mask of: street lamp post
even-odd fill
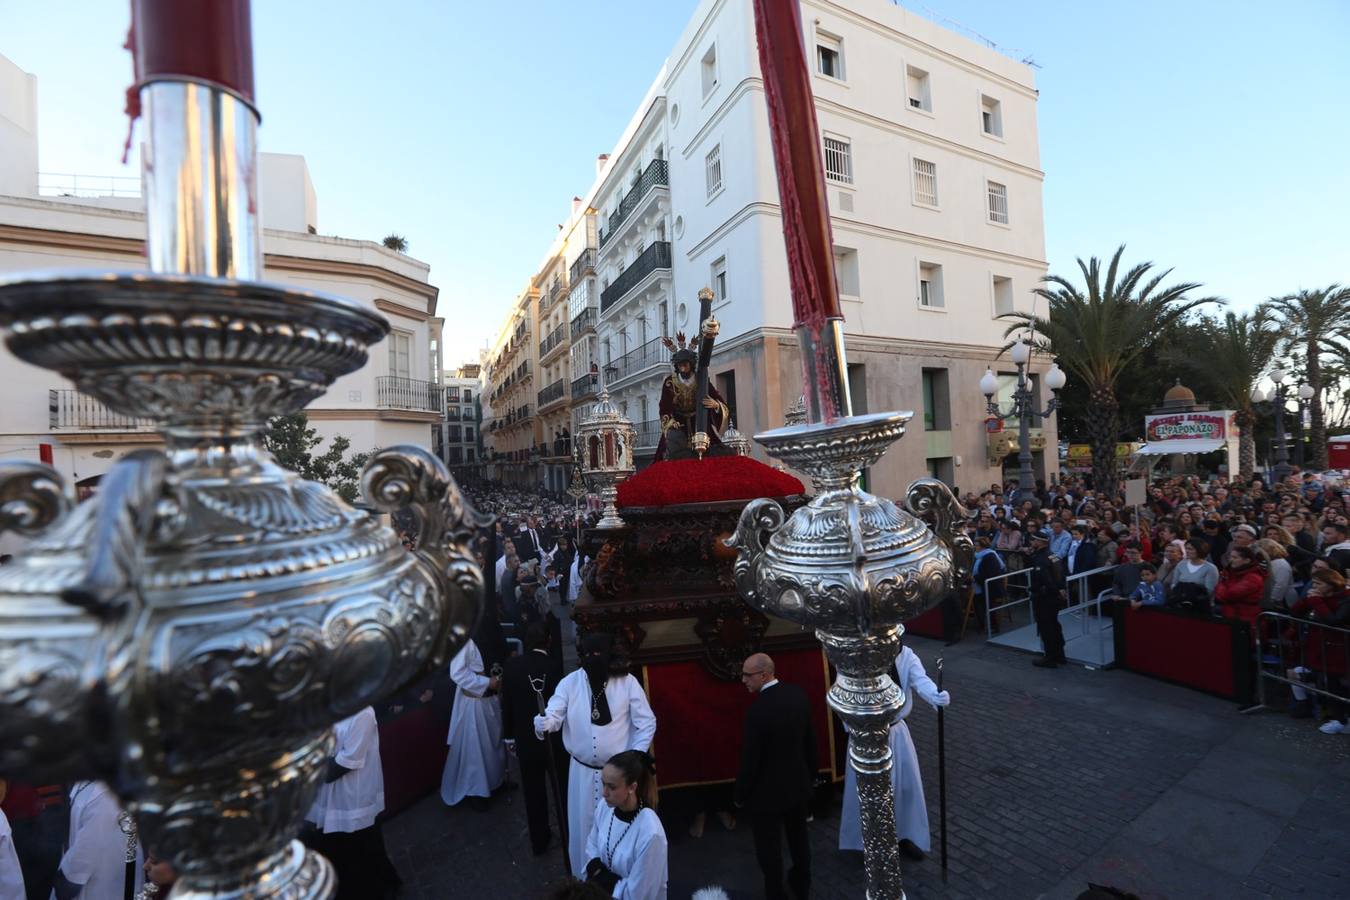
[[[990,367],[980,380],[980,390],[986,396],[988,415],[1001,421],[1017,418],[1019,431],[1019,497],[1022,491],[1034,492],[1035,478],[1032,470],[1031,431],[1033,419],[1050,417],[1058,407],[1059,392],[1066,383],[1066,375],[1055,363],[1046,374],[1045,383],[1052,393],[1052,397],[1043,411],[1036,408],[1034,397],[1027,371],[1032,349],[1027,342],[1020,340],[1011,348],[1010,355],[1017,368],[1017,385],[1012,396],[1012,408],[1006,413],[1002,412],[994,396],[998,388],[998,380]]]
[[[1316,392],[1312,386],[1306,383],[1299,386],[1297,391],[1298,407],[1298,417],[1297,442],[1295,446],[1295,463],[1302,469],[1305,463],[1305,411]]]
[[[1286,398],[1284,384],[1289,374],[1282,369],[1277,368],[1269,374],[1275,386],[1271,397],[1274,415],[1275,443],[1275,455],[1272,470],[1275,485],[1282,484],[1291,472],[1288,457],[1287,439],[1284,427],[1284,417]]]

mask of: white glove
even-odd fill
[[[536,737],[541,740],[544,738],[546,721],[543,715],[536,715],[533,719],[533,724]]]
[[[951,701],[950,693],[944,690],[935,694],[932,698],[925,698],[936,708],[944,707],[949,705]]]

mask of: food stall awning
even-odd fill
[[[1174,439],[1163,441],[1155,441],[1144,444],[1135,452],[1139,455],[1162,455],[1208,453],[1225,447],[1225,441],[1214,439]]]

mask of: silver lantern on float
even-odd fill
[[[603,505],[603,514],[596,527],[600,529],[617,529],[627,527],[617,510],[617,486],[635,471],[633,450],[636,439],[636,431],[631,421],[619,411],[610,398],[607,386],[602,384],[597,402],[589,415],[579,424],[576,437],[580,450],[582,475],[591,489],[599,494]]]
[[[332,865],[295,840],[334,747],[331,726],[445,661],[467,636],[479,612],[484,584],[469,547],[474,529],[486,523],[465,501],[443,463],[419,447],[397,447],[375,452],[361,479],[367,501],[380,511],[411,510],[420,525],[414,551],[406,551],[395,531],[343,502],[332,490],[277,466],[259,438],[271,418],[301,410],[340,377],[361,368],[390,328],[381,316],[344,299],[256,281],[262,270],[256,191],[255,109],[219,85],[171,79],[141,86],[147,121],[146,210],[148,272],[40,273],[0,281],[0,326],[10,353],[64,377],[117,413],[156,422],[165,448],[133,452],[112,466],[95,497],[75,507],[55,470],[29,461],[0,465],[0,526],[32,537],[27,549],[0,570],[0,769],[43,781],[104,780],[112,786],[145,842],[180,871],[175,898],[320,900],[335,891]]]

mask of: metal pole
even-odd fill
[[[1305,433],[1304,418],[1305,402],[1300,398],[1298,401],[1297,440],[1295,447],[1295,462],[1301,469],[1305,464]]]
[[[1291,469],[1288,460],[1288,450],[1284,426],[1284,416],[1285,394],[1282,384],[1276,384],[1275,389],[1274,405],[1275,453],[1273,469],[1273,481],[1272,488],[1281,483],[1289,476]]]
[[[1019,478],[1020,486],[1033,496],[1035,495],[1035,478],[1032,469],[1032,456],[1030,447],[1032,420],[1032,397],[1029,388],[1024,365],[1018,365],[1018,388],[1014,399],[1019,426]]]
[[[945,708],[939,706],[937,712],[938,716],[937,731],[938,739],[939,773],[940,840],[940,856],[943,882],[947,881],[948,871],[947,801],[945,753]],[[940,656],[936,665],[938,674],[937,687],[940,693],[943,688],[944,661]]]

